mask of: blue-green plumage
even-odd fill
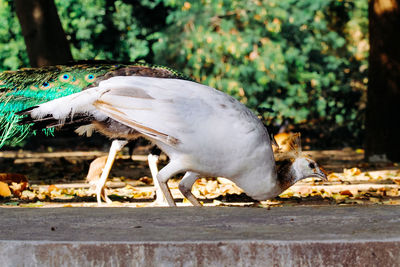
[[[19,124],[23,116],[16,114],[19,112],[37,105],[62,97],[76,93],[96,85],[101,81],[108,79],[115,76],[126,76],[131,75],[152,77],[167,78],[190,79],[169,68],[161,66],[156,66],[143,63],[121,64],[111,64],[104,63],[100,64],[83,64],[52,66],[40,68],[31,68],[14,71],[7,71],[0,74],[0,147],[6,144],[14,145],[18,143],[30,134],[34,134],[40,127],[32,128],[32,124]],[[54,129],[43,124],[43,130],[48,134],[52,134]]]

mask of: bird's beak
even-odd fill
[[[321,167],[319,167],[319,170],[315,173],[316,177],[317,177],[323,180],[324,181],[328,181],[327,174],[327,172]]]

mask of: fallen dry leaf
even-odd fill
[[[47,190],[49,192],[51,192],[55,190],[60,190],[54,185],[50,185]]]
[[[391,178],[392,181],[397,184],[400,185],[400,178],[398,177],[394,177],[396,178]]]
[[[28,190],[24,190],[22,193],[20,198],[25,200],[30,199],[28,200],[32,200],[36,198],[36,194],[33,192]]]
[[[0,181],[0,196],[5,197],[10,197],[12,194],[7,183],[3,182]]]
[[[334,182],[338,182],[340,181],[340,177],[335,173],[329,173],[327,177],[328,181],[332,182],[336,181]]]
[[[149,185],[153,184],[153,179],[149,177],[145,176],[140,178],[139,177],[139,181],[143,183],[145,185]]]
[[[19,182],[21,183],[12,182],[10,186],[9,187],[12,191],[13,195],[20,197],[22,192],[23,191],[28,187],[28,183],[26,182]]]
[[[354,195],[348,190],[343,190],[345,191],[341,191],[340,194],[346,196],[350,196],[351,197]]]
[[[346,176],[347,175],[353,176],[358,175],[362,173],[360,169],[358,168],[353,168],[349,169],[344,169],[343,172]]]

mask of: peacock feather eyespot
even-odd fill
[[[96,75],[91,74],[87,74],[85,77],[85,81],[90,82],[94,82],[96,77],[94,76]]]
[[[44,82],[38,87],[43,90],[47,90],[53,87],[52,83],[48,82]]]
[[[73,75],[67,74],[62,74],[59,76],[59,80],[62,82],[69,82],[71,80],[72,76]]]

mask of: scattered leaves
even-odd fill
[[[339,151],[326,157],[325,161],[328,165],[337,160],[336,167],[332,168],[319,160],[323,166],[335,171],[328,175],[329,182],[321,182],[312,178],[305,179],[295,184],[276,198],[262,203],[262,207],[285,205],[330,205],[337,204],[344,205],[367,204],[375,204],[400,205],[400,168],[394,164],[388,165],[368,165],[368,163],[359,162],[350,164],[343,164],[343,158],[349,158],[360,157],[351,149]],[[3,200],[3,205],[14,206],[29,206],[36,207],[52,205],[65,206],[96,206],[95,191],[86,183],[80,182],[71,184],[59,179],[55,185],[55,179],[49,179],[50,183],[37,184],[29,185],[25,176],[8,171],[9,173],[0,174],[0,180],[11,193],[5,193],[12,198]],[[116,175],[112,175],[107,184],[107,194],[114,201],[110,206],[128,205],[137,207],[141,206],[145,207],[150,205],[154,197],[153,179],[148,177],[149,173],[144,159],[143,162],[124,166],[127,172]],[[224,178],[201,178],[194,185],[192,189],[193,194],[208,205],[218,206],[247,205],[253,201],[244,195],[242,190],[229,180]],[[183,196],[178,189],[179,178],[174,178],[168,182],[175,200],[182,205],[191,205]],[[64,164],[59,170],[66,174],[64,167],[71,163],[65,165],[65,161],[56,161],[60,164]],[[130,175],[139,169],[135,176],[141,178],[133,180]],[[116,160],[116,170],[121,167],[121,161]],[[32,166],[32,173],[37,170],[39,166]],[[313,158],[317,153],[328,153],[324,152],[314,152]],[[369,171],[362,173],[361,168]],[[75,160],[78,166],[80,160]],[[52,169],[58,165],[54,163]],[[35,178],[40,182],[44,180]]]

